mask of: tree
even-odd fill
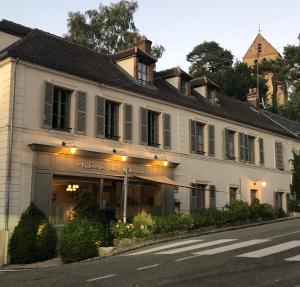
[[[247,94],[250,88],[256,87],[256,75],[252,68],[243,63],[238,61],[233,64],[233,56],[231,52],[223,48],[217,43],[213,41],[209,42],[205,41],[194,48],[192,52],[187,55],[187,59],[191,64],[190,69],[189,70],[192,76],[197,77],[206,76],[219,85],[221,93],[228,96],[234,97],[240,100],[245,101],[247,98]],[[265,98],[267,90],[265,79],[260,79],[260,96]]]
[[[98,9],[88,10],[83,13],[79,12],[69,12],[67,22],[68,32],[65,38],[74,42],[96,50],[103,53],[110,54],[129,48],[133,43],[134,37],[141,36],[135,25],[133,18],[133,15],[136,11],[138,7],[137,1],[132,1],[122,0],[116,3],[108,5],[110,6],[100,4]],[[152,55],[156,57],[161,57],[165,48],[159,45],[154,45]]]
[[[189,71],[193,77],[206,76],[214,80],[217,75],[225,71],[232,66],[233,62],[233,56],[230,51],[223,48],[217,43],[213,41],[207,42],[206,41],[201,44],[197,45],[187,56],[187,61],[191,63]]]
[[[291,188],[291,194],[294,199],[300,199],[300,151],[293,150],[293,158],[291,161],[293,165],[293,174]]]

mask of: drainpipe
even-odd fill
[[[8,154],[7,171],[6,183],[5,202],[5,240],[4,261],[4,265],[8,264],[8,253],[9,231],[9,215],[10,209],[9,211],[10,203],[10,189],[12,177],[12,165],[13,153],[12,148],[13,150],[14,128],[14,121],[15,101],[16,79],[16,75],[17,65],[19,61],[19,58],[17,58],[14,65],[13,78],[11,97],[10,102],[9,121],[8,125],[9,131]]]

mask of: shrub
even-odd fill
[[[207,208],[209,209],[205,209],[201,210],[198,212],[191,214],[191,216],[193,220],[194,228],[200,228],[205,226],[222,225],[223,221],[223,215],[221,210],[214,208]]]
[[[98,247],[100,247],[104,237],[104,233],[102,225],[99,223],[91,220],[80,218],[76,218],[66,223],[61,233],[59,245],[61,258],[64,263],[69,263],[78,261],[98,256]]]
[[[155,217],[156,227],[154,232],[158,234],[163,233],[173,232],[171,231],[190,230],[193,226],[193,220],[191,216],[186,214],[178,213],[174,214],[172,214],[164,216]]]
[[[45,214],[32,203],[31,203],[27,210],[22,214],[20,220],[13,233],[10,242],[9,249],[11,257],[11,263],[30,263],[48,259],[54,257],[56,253],[56,245],[57,241],[56,232],[53,226],[49,222]]]
[[[274,218],[275,214],[274,210],[272,206],[272,205],[264,203],[265,204],[261,204],[257,198],[250,206],[249,208],[250,212],[250,218],[253,220],[266,219],[270,219]]]
[[[226,223],[230,223],[243,222],[249,220],[250,216],[250,213],[249,206],[247,203],[247,202],[236,200],[236,201],[229,205],[226,205],[225,209],[223,212],[224,222]]]
[[[275,215],[276,217],[281,218],[288,216],[287,215],[285,211],[281,208],[280,207],[277,211],[276,209]]]
[[[133,230],[133,235],[136,237],[148,237],[152,235],[153,235],[155,228],[155,222],[151,215],[152,214],[147,214],[146,212],[142,212],[140,213],[134,217],[133,222],[134,229]]]
[[[291,212],[300,212],[300,201],[295,199],[289,199],[288,202],[288,211]]]
[[[79,199],[74,208],[75,212],[75,217],[84,218],[92,220],[97,220],[99,217],[99,206],[98,206],[96,198],[94,194],[88,191],[86,191],[81,193]]]
[[[130,238],[134,237],[134,225],[129,223],[117,222],[119,223],[112,223],[111,231],[115,239]]]

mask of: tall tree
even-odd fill
[[[223,48],[217,43],[213,41],[209,42],[205,41],[194,48],[187,56],[187,61],[191,63],[189,71],[195,77],[206,76],[215,82],[220,86],[221,93],[228,96],[234,97],[245,102],[249,89],[256,87],[256,77],[253,69],[249,67],[245,64],[238,61],[233,64],[233,56],[231,52]],[[260,97],[265,97],[267,91],[266,82],[261,78],[260,85]]]
[[[120,0],[120,1],[109,5],[109,6],[100,4],[98,9],[87,10],[83,13],[79,12],[69,12],[67,22],[68,28],[68,32],[65,38],[72,41],[104,53],[111,54],[129,48],[133,43],[134,36],[141,36],[133,20],[133,15],[139,7],[137,1],[129,0]],[[160,58],[165,48],[159,45],[154,45],[152,51],[152,55]]]

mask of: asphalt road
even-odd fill
[[[147,247],[105,259],[84,262],[43,269],[12,272],[0,272],[0,287],[31,286],[103,286],[107,287],[130,286],[136,287],[143,286],[201,286],[210,287],[219,286],[226,287],[263,286],[300,287],[300,219],[288,221],[260,226],[179,240]]]

